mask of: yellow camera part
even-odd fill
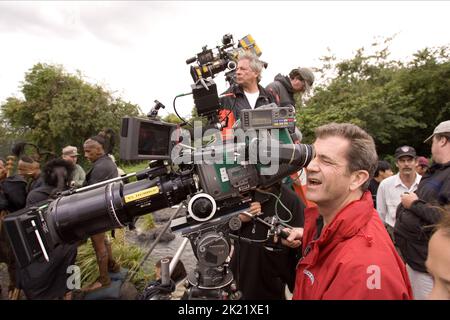
[[[155,194],[159,193],[160,190],[159,187],[155,186],[150,188],[130,194],[125,196],[124,199],[125,203],[127,203],[146,198]]]

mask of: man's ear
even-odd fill
[[[358,189],[369,179],[369,175],[368,171],[364,170],[360,170],[353,172],[351,175],[351,181],[349,187],[351,191],[354,191]]]

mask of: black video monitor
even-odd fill
[[[172,147],[172,143],[171,139],[172,133],[177,127],[176,125],[163,122],[133,117],[126,117],[122,119],[122,123],[120,143],[120,157],[124,160],[151,160],[170,159]]]

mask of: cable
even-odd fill
[[[190,95],[193,93],[191,92],[188,93],[186,93],[180,94],[176,96],[175,97],[173,101],[173,108],[175,113],[179,118],[179,119],[183,121],[183,124],[188,124],[192,127],[194,127],[179,115],[176,109],[176,105],[175,103],[177,98],[184,96]]]
[[[275,204],[275,214],[280,222],[284,225],[288,226],[290,226],[286,224],[291,221],[293,217],[292,213],[284,204],[281,200],[280,198],[281,194],[281,190],[280,193],[280,195],[278,196],[270,192],[259,190],[257,191],[264,194],[268,194],[276,198],[277,200]],[[278,214],[278,209],[277,211],[278,203],[279,201],[281,205],[285,210],[286,210],[289,216],[289,219],[282,219]]]

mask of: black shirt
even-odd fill
[[[375,210],[376,208],[376,199],[377,191],[379,186],[379,182],[372,178],[369,184],[368,189],[371,192],[374,205]]]
[[[247,300],[254,299],[285,299],[285,285],[287,284],[292,292],[295,282],[295,270],[299,249],[292,249],[279,244],[275,244],[270,241],[263,243],[256,242],[250,243],[242,240],[240,241],[235,241],[235,247],[233,256],[230,265],[235,279],[237,280],[238,288],[243,294],[243,299]],[[285,210],[275,197],[271,196],[268,197],[262,196],[268,200],[264,202],[261,199],[262,195],[257,193],[255,197],[255,201],[260,201],[262,209],[262,213],[259,217],[263,219],[267,217],[271,217],[275,215],[275,204],[277,209],[278,214],[282,219],[289,220],[288,225],[295,227],[303,227],[304,223],[304,217],[303,212],[305,207],[298,197],[296,193],[286,186],[282,184],[281,189],[281,202],[291,211],[292,216]],[[267,238],[267,227],[258,222],[251,221],[244,223],[238,233],[239,236],[254,240],[263,240]],[[278,196],[280,192],[272,192]]]

